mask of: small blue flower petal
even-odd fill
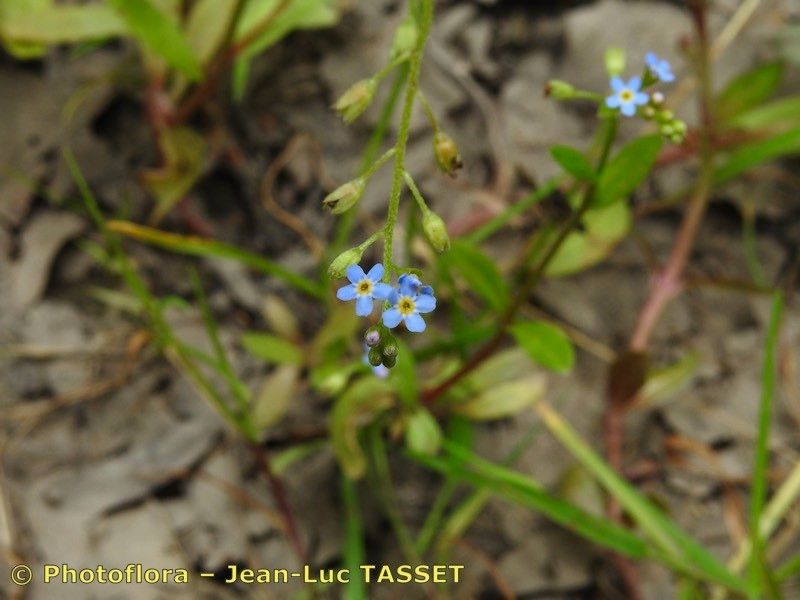
[[[393,290],[392,286],[388,284],[384,283],[376,283],[373,288],[372,297],[378,300],[387,300],[390,296]]]
[[[641,77],[632,77],[628,82],[626,87],[633,91],[638,91],[641,87]]]
[[[425,322],[419,313],[415,312],[407,316],[405,320],[405,324],[407,329],[411,332],[417,333],[425,331],[426,326]]]
[[[621,104],[621,101],[618,94],[614,93],[605,99],[606,105],[610,108],[614,109],[615,108],[619,108]]]
[[[649,100],[649,94],[642,92],[637,92],[633,99],[634,104],[639,105],[646,105]]]
[[[393,288],[389,295],[387,299],[391,305],[396,305],[398,301],[400,296],[400,292],[397,288]]]
[[[368,316],[372,313],[374,305],[373,304],[373,297],[365,295],[360,295],[356,300],[356,315],[364,317]]]
[[[436,307],[436,301],[434,297],[429,295],[419,295],[416,300],[416,310],[420,313],[428,313],[433,311]]]
[[[668,60],[659,59],[658,56],[651,52],[646,54],[645,59],[647,65],[650,71],[662,82],[672,82],[675,78],[671,65]]]
[[[383,312],[382,319],[384,325],[390,329],[396,327],[404,319],[398,309],[393,307]]]
[[[620,92],[625,86],[624,82],[621,77],[617,76],[611,77],[610,83],[611,89],[615,92]]]
[[[381,263],[377,263],[371,268],[367,274],[367,277],[374,282],[379,282],[383,276],[384,272],[384,268]]]
[[[420,289],[420,295],[424,295],[435,296],[432,286],[428,285],[423,285]]]
[[[355,284],[365,278],[366,276],[362,268],[358,264],[354,264],[347,267],[346,274],[347,278],[350,282]]]
[[[339,300],[346,301],[350,301],[356,298],[356,290],[355,285],[351,284],[342,287],[338,289],[336,295]]]
[[[636,111],[636,105],[631,102],[621,104],[621,113],[627,117],[631,117],[635,115]]]
[[[414,296],[418,295],[421,283],[417,276],[413,274],[403,274],[398,279],[399,287],[401,295]]]

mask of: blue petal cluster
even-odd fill
[[[355,311],[358,316],[369,316],[374,310],[374,300],[387,300],[392,291],[390,284],[380,283],[384,273],[384,268],[381,263],[377,263],[366,274],[359,265],[354,264],[349,266],[346,271],[346,275],[351,284],[340,288],[336,293],[338,300],[349,301],[355,300]]]
[[[652,52],[648,52],[645,57],[645,61],[648,68],[660,81],[665,83],[673,81],[675,77],[672,71],[671,65],[668,60],[661,59],[655,54]]]
[[[398,286],[394,288],[388,284],[381,282],[385,269],[381,263],[377,263],[366,274],[360,266],[353,264],[347,268],[346,275],[351,284],[339,288],[336,295],[339,300],[346,301],[355,300],[355,308],[357,316],[368,316],[373,312],[375,300],[388,300],[390,307],[383,312],[382,319],[384,326],[395,329],[402,321],[410,332],[423,332],[427,326],[421,315],[433,311],[437,305],[433,289],[430,285],[423,285],[417,276],[412,274],[403,274],[398,279]]]
[[[426,324],[421,314],[432,312],[436,306],[436,301],[432,287],[421,283],[419,279],[413,274],[403,274],[398,280],[398,287],[392,290],[388,299],[392,306],[383,312],[382,319],[385,326],[391,329],[404,322],[408,331],[416,333],[426,330]]]
[[[617,75],[611,79],[610,83],[613,93],[606,98],[606,105],[610,108],[619,108],[622,114],[629,117],[634,116],[637,110],[637,106],[641,106],[647,104],[649,100],[649,95],[641,91],[641,78],[637,77],[632,77],[626,82]]]

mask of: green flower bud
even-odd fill
[[[390,357],[384,357],[383,360],[383,365],[388,368],[392,368],[395,366],[397,358],[396,356],[392,356]]]
[[[645,106],[642,110],[642,114],[644,118],[649,119],[653,119],[655,115],[655,109],[651,106]]]
[[[444,221],[435,212],[429,211],[424,215],[422,223],[423,230],[427,238],[435,250],[440,253],[449,249],[450,241]]]
[[[418,33],[418,29],[414,20],[410,18],[403,21],[396,29],[390,54],[392,60],[411,52],[416,44]]]
[[[374,347],[369,350],[368,356],[368,360],[370,364],[374,367],[380,366],[383,361],[383,357],[379,348]]]
[[[346,123],[352,123],[368,107],[374,96],[377,85],[376,81],[370,78],[362,80],[354,84],[338,99],[334,105],[334,109],[338,112]]]
[[[334,215],[342,214],[354,206],[360,199],[363,194],[366,184],[366,182],[363,178],[359,177],[340,186],[326,196],[323,200],[323,205],[331,209]]]
[[[605,51],[605,66],[610,77],[621,75],[625,68],[626,60],[625,53],[621,48],[611,47]]]
[[[548,83],[545,87],[545,95],[553,98],[557,100],[569,100],[576,97],[576,89],[570,84],[564,81],[555,79],[548,82]]]
[[[456,171],[462,167],[462,161],[456,144],[452,138],[444,132],[438,131],[434,136],[433,140],[434,154],[436,162],[441,171],[449,175],[454,176]]]
[[[363,252],[360,248],[356,247],[343,252],[332,261],[328,268],[328,274],[331,279],[337,279],[343,277],[347,268],[351,265],[360,263]]]
[[[384,343],[381,347],[381,352],[384,359],[388,359],[395,358],[398,354],[398,347],[394,338],[391,338]]]

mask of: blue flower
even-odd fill
[[[619,108],[622,114],[626,116],[634,116],[639,105],[645,105],[649,100],[648,94],[640,91],[641,85],[641,79],[637,77],[633,77],[626,83],[620,76],[616,76],[611,79],[610,84],[614,93],[608,96],[605,101],[608,108]]]
[[[385,365],[381,364],[377,366],[373,366],[369,361],[369,351],[370,349],[365,343],[364,348],[364,352],[362,356],[362,361],[366,364],[370,366],[374,375],[382,379],[389,377],[390,371]]]
[[[425,330],[426,324],[420,314],[432,312],[436,306],[436,300],[431,286],[423,285],[414,274],[404,274],[398,279],[399,287],[393,290],[388,299],[392,307],[384,311],[382,316],[383,324],[389,328],[395,328],[402,320],[410,332],[421,332]]]
[[[392,291],[392,287],[388,284],[380,282],[384,272],[383,264],[379,263],[371,268],[366,275],[360,266],[354,264],[347,267],[346,276],[351,283],[339,289],[336,294],[337,298],[343,301],[356,300],[355,312],[359,316],[368,316],[372,313],[374,305],[372,300],[386,300]]]
[[[667,60],[659,59],[657,55],[651,52],[646,54],[645,59],[647,66],[652,73],[662,82],[672,82],[675,78],[670,64]]]

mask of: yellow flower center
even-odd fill
[[[623,89],[623,90],[619,92],[619,96],[622,101],[625,102],[630,102],[633,98],[634,94],[633,93],[630,89]]]
[[[373,282],[369,278],[365,278],[360,281],[356,284],[356,290],[359,295],[371,295],[373,288]]]
[[[400,298],[397,304],[398,311],[404,316],[409,316],[415,312],[415,301],[411,297],[405,296]]]

